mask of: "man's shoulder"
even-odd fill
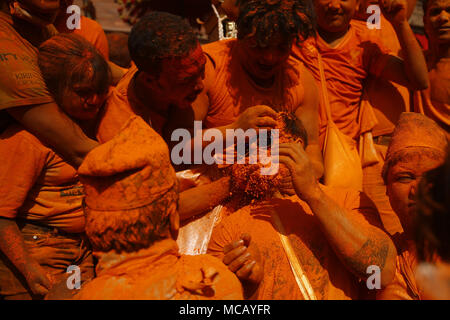
[[[221,40],[206,44],[202,46],[204,52],[211,61],[215,68],[221,61],[225,61],[231,58],[231,54],[230,52],[238,40],[234,39],[228,39],[226,40]]]

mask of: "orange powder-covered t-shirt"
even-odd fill
[[[102,143],[110,140],[115,136],[130,117],[135,115],[139,116],[155,130],[158,134],[162,135],[163,127],[167,120],[166,118],[156,113],[151,111],[150,107],[143,103],[135,96],[133,88],[133,80],[138,71],[136,66],[133,64],[126,74],[121,79],[115,88],[113,88],[103,109],[99,117],[99,121],[97,129],[97,139]]]
[[[67,232],[76,233],[84,231],[85,219],[81,204],[83,196],[83,188],[77,177],[76,170],[64,161],[55,153],[34,136],[18,125],[10,125],[0,136],[0,154],[2,158],[0,168],[0,216],[7,218],[16,218],[28,220],[39,224],[57,228]]]
[[[430,86],[428,89],[416,92],[414,97],[415,111],[423,114],[434,120],[447,132],[447,135],[450,139],[450,58],[442,59],[429,71]]]
[[[254,205],[247,206],[224,218],[214,230],[209,244],[208,253],[220,258],[224,256],[223,251],[224,247],[231,242],[240,239],[241,234],[248,233],[251,237],[249,251],[253,245],[260,254],[264,277],[257,292],[257,299],[282,300],[304,300],[298,287],[282,244],[271,217],[271,210],[275,210],[278,214],[293,248],[306,275],[318,299],[358,299],[358,279],[344,267],[328,242],[317,220],[307,204],[296,196],[284,199],[272,199],[262,206]],[[359,192],[348,190],[339,190],[328,187],[322,186],[325,193],[339,205],[347,210],[348,216],[363,228],[369,224],[380,226],[377,210],[370,201]]]
[[[0,12],[0,110],[15,107],[48,103],[54,101],[47,89],[38,65],[38,49],[25,39],[14,29],[12,18],[4,13]],[[0,117],[5,117],[4,111],[0,111]]]
[[[367,100],[373,108],[378,122],[373,129],[372,133],[374,137],[392,133],[401,113],[410,111],[410,91],[404,86],[370,75],[365,84],[365,92],[367,95]],[[381,28],[372,31],[379,33],[379,39],[385,48],[389,48],[392,53],[401,57],[401,46],[394,29],[388,20],[382,14],[380,20]]]
[[[302,61],[311,72],[318,83],[321,91],[319,66],[316,51],[320,52],[323,61],[326,84],[330,105],[332,118],[341,132],[355,139],[363,132],[373,129],[376,119],[360,123],[359,105],[363,92],[364,80],[370,75],[379,76],[391,55],[389,50],[385,49],[376,32],[368,29],[365,22],[357,21],[352,21],[347,34],[336,47],[331,47],[318,35],[317,40],[310,38],[299,46],[293,46],[292,56]],[[319,108],[319,137],[322,146],[325,136],[327,121],[325,107],[322,102]]]
[[[81,36],[90,42],[103,56],[107,60],[109,60],[109,48],[107,39],[104,31],[100,24],[94,20],[81,15],[80,22],[80,29],[74,29],[73,33]]]
[[[235,121],[241,113],[251,106],[260,105],[267,105],[278,111],[286,111],[295,112],[302,102],[304,97],[304,90],[303,86],[299,80],[301,75],[297,74],[301,64],[293,59],[289,59],[286,69],[280,71],[276,78],[273,86],[269,88],[264,88],[259,86],[247,75],[237,57],[237,40],[231,39],[211,43],[203,46],[202,48],[208,58],[206,68],[205,86],[209,100],[209,107],[205,122],[205,127],[209,128],[227,125]]]

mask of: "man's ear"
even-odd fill
[[[176,240],[178,236],[180,221],[178,210],[174,210],[170,215],[169,217],[170,225],[170,232],[173,239]]]

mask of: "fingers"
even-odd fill
[[[251,238],[250,234],[246,233],[244,233],[239,237],[244,241],[244,245],[247,247],[249,246]]]
[[[273,109],[266,105],[259,105],[252,107],[255,112],[256,112],[258,117],[264,116],[268,116],[272,118],[276,119],[278,115],[276,111],[273,110]]]
[[[279,163],[283,164],[287,166],[291,173],[291,175],[295,167],[295,163],[290,156],[285,156],[279,155]]]
[[[245,253],[247,251],[247,247],[243,246],[241,246],[239,247],[234,249],[229,252],[224,256],[223,260],[224,264],[229,265],[235,260]]]
[[[251,259],[251,255],[246,249],[243,254],[240,255],[230,263],[228,265],[229,269],[233,272],[235,273],[242,268],[247,261]]]
[[[233,250],[239,247],[244,245],[244,241],[242,239],[230,243],[224,247],[224,254],[226,255]]]
[[[48,294],[49,291],[50,290],[39,284],[35,284],[34,288],[32,290],[35,295],[44,296],[47,294]]]
[[[241,279],[246,279],[250,278],[251,275],[256,264],[256,261],[252,260],[252,261],[248,263],[241,268],[236,272],[236,276]]]
[[[267,128],[274,128],[277,124],[277,123],[273,118],[266,116],[264,117],[259,117],[255,119],[255,123],[258,128],[264,127]]]

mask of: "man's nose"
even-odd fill
[[[446,21],[447,23],[450,19],[450,13],[446,10],[442,10],[440,14],[439,15],[439,20],[445,23]]]
[[[410,191],[409,198],[411,199],[415,199],[417,192],[417,190],[419,179],[418,179],[414,181],[411,186]]]
[[[333,9],[339,9],[341,5],[341,0],[331,0],[329,3],[329,7]]]
[[[202,77],[198,77],[195,84],[194,89],[199,92],[203,91],[204,87],[204,86],[203,82]]]
[[[263,52],[262,56],[261,63],[265,65],[274,65],[276,61],[276,57],[274,53],[272,51],[268,50],[264,52]]]

